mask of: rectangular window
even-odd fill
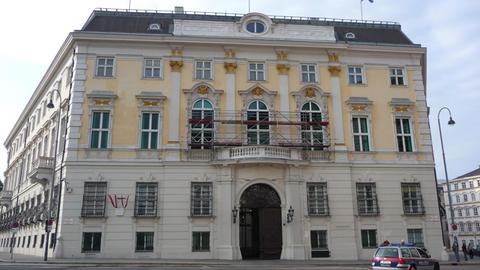
[[[152,252],[154,247],[154,232],[137,232],[136,235],[136,247],[135,251],[138,252]]]
[[[462,209],[458,209],[457,211],[458,217],[462,217],[463,216],[462,212],[463,214]]]
[[[420,184],[418,183],[402,183],[401,186],[403,205],[404,210],[404,214],[409,215],[423,215],[424,213],[423,201],[421,193]]]
[[[114,57],[97,57],[96,65],[96,73],[95,75],[99,77],[113,77],[114,59]]]
[[[264,81],[265,79],[265,65],[262,63],[249,63],[249,80],[252,81]]]
[[[210,61],[195,61],[195,79],[200,80],[208,80],[212,79],[212,62]]]
[[[349,66],[348,68],[348,72],[349,84],[362,84],[364,83],[363,76],[363,67],[359,66]]]
[[[50,244],[49,243],[49,248],[53,248],[56,244],[56,235],[55,233],[51,233]]]
[[[210,251],[210,232],[192,232],[192,251],[195,252],[206,252]]]
[[[309,215],[329,215],[328,199],[327,188],[327,183],[307,183],[307,197],[308,211]]]
[[[27,243],[27,248],[29,248],[31,243],[31,236],[28,236]]]
[[[422,229],[407,229],[408,241],[408,243],[410,243],[414,244],[419,247],[423,247],[424,245],[423,237],[423,233]]]
[[[141,149],[158,149],[159,129],[159,112],[142,112],[141,133],[141,141],[140,143]]]
[[[301,64],[301,74],[302,82],[307,83],[311,83],[316,82],[316,69],[314,64]]]
[[[40,245],[39,248],[43,248],[45,240],[45,234],[42,234],[41,237]]]
[[[478,208],[476,207],[473,208],[474,214],[476,216],[478,216]]]
[[[191,188],[191,216],[211,216],[212,212],[213,188],[212,183],[192,183]]]
[[[24,248],[25,247],[26,237],[27,236],[23,236],[22,241],[22,248]]]
[[[356,188],[357,186],[357,195],[358,215],[375,215],[379,214],[378,202],[377,198],[376,189],[376,183],[357,183]]]
[[[310,232],[311,243],[312,257],[329,257],[328,245],[327,236],[327,231],[325,230],[314,230]]]
[[[458,190],[458,183],[455,183],[454,186],[454,190]]]
[[[34,235],[32,248],[36,248],[37,240],[37,235]]]
[[[462,185],[462,189],[466,189],[466,182],[462,182],[461,185]]]
[[[390,79],[391,85],[395,85],[400,86],[405,85],[404,72],[403,68],[390,68]]]
[[[353,129],[354,147],[355,151],[367,152],[370,151],[369,142],[369,135],[368,118],[366,117],[358,117],[356,116],[352,118]]]
[[[361,230],[361,234],[362,246],[364,248],[375,248],[377,247],[376,230],[374,229],[369,229],[367,230]]]
[[[144,62],[144,78],[160,78],[161,76],[161,59],[152,58],[150,59],[145,59]]]
[[[82,209],[82,217],[103,217],[105,214],[106,197],[107,187],[107,182],[84,182],[84,191]]]
[[[92,115],[91,128],[91,140],[90,147],[93,148],[100,149],[98,148],[104,149],[108,147],[109,133],[110,112],[106,111],[94,111]]]
[[[157,216],[157,197],[158,183],[137,183],[136,186],[135,209],[135,216]]]
[[[413,152],[413,142],[411,126],[409,118],[396,118],[395,122],[396,128],[396,132],[398,147],[399,152]]]
[[[82,253],[87,252],[100,252],[101,248],[101,241],[102,233],[100,232],[85,232],[83,233],[82,242]]]
[[[474,187],[473,182],[474,181],[469,181],[469,187],[472,188]]]

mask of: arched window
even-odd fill
[[[262,124],[262,121],[269,121],[269,111],[266,105],[261,101],[253,101],[248,105],[247,114],[247,120],[252,122],[247,125],[247,143],[252,145],[259,144],[266,145],[270,144],[270,126],[267,124]]]
[[[204,99],[200,99],[193,104],[191,116],[192,119],[191,124],[191,149],[210,149],[213,141],[214,117],[214,111],[212,105],[209,101]]]
[[[307,102],[302,106],[300,114],[301,122],[305,122],[305,124],[301,125],[301,136],[302,144],[305,144],[304,148],[312,150],[323,150],[323,127],[320,122],[322,121],[322,116],[320,108],[316,103],[312,102]]]

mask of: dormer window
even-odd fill
[[[351,32],[349,32],[345,34],[345,38],[348,39],[355,39],[355,34]]]
[[[264,23],[258,20],[254,20],[249,22],[246,24],[246,30],[251,33],[261,33],[265,32],[266,27]]]
[[[153,23],[148,26],[148,30],[153,31],[157,31],[161,30],[161,25],[158,23]]]

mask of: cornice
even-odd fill
[[[24,122],[34,109],[33,105],[39,100],[44,89],[49,85],[56,74],[61,70],[62,66],[60,65],[71,52],[72,47],[74,42],[73,33],[69,33],[69,34],[65,40],[49,66],[46,72],[40,81],[25,107],[4,142],[4,146],[7,147],[11,142],[15,136],[22,127]]]

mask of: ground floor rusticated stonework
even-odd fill
[[[434,258],[441,256],[442,244],[433,168],[426,165],[358,165],[325,162],[293,164],[253,160],[228,164],[215,164],[208,162],[94,162],[89,161],[68,163],[65,168],[66,182],[63,192],[56,246],[50,250],[50,255],[61,258],[142,258],[239,259],[369,259],[375,247],[384,241],[397,242],[404,240],[426,246]],[[44,226],[42,221],[22,223],[13,240],[10,230],[0,234],[2,251],[7,251],[14,240],[14,253],[43,256]]]

